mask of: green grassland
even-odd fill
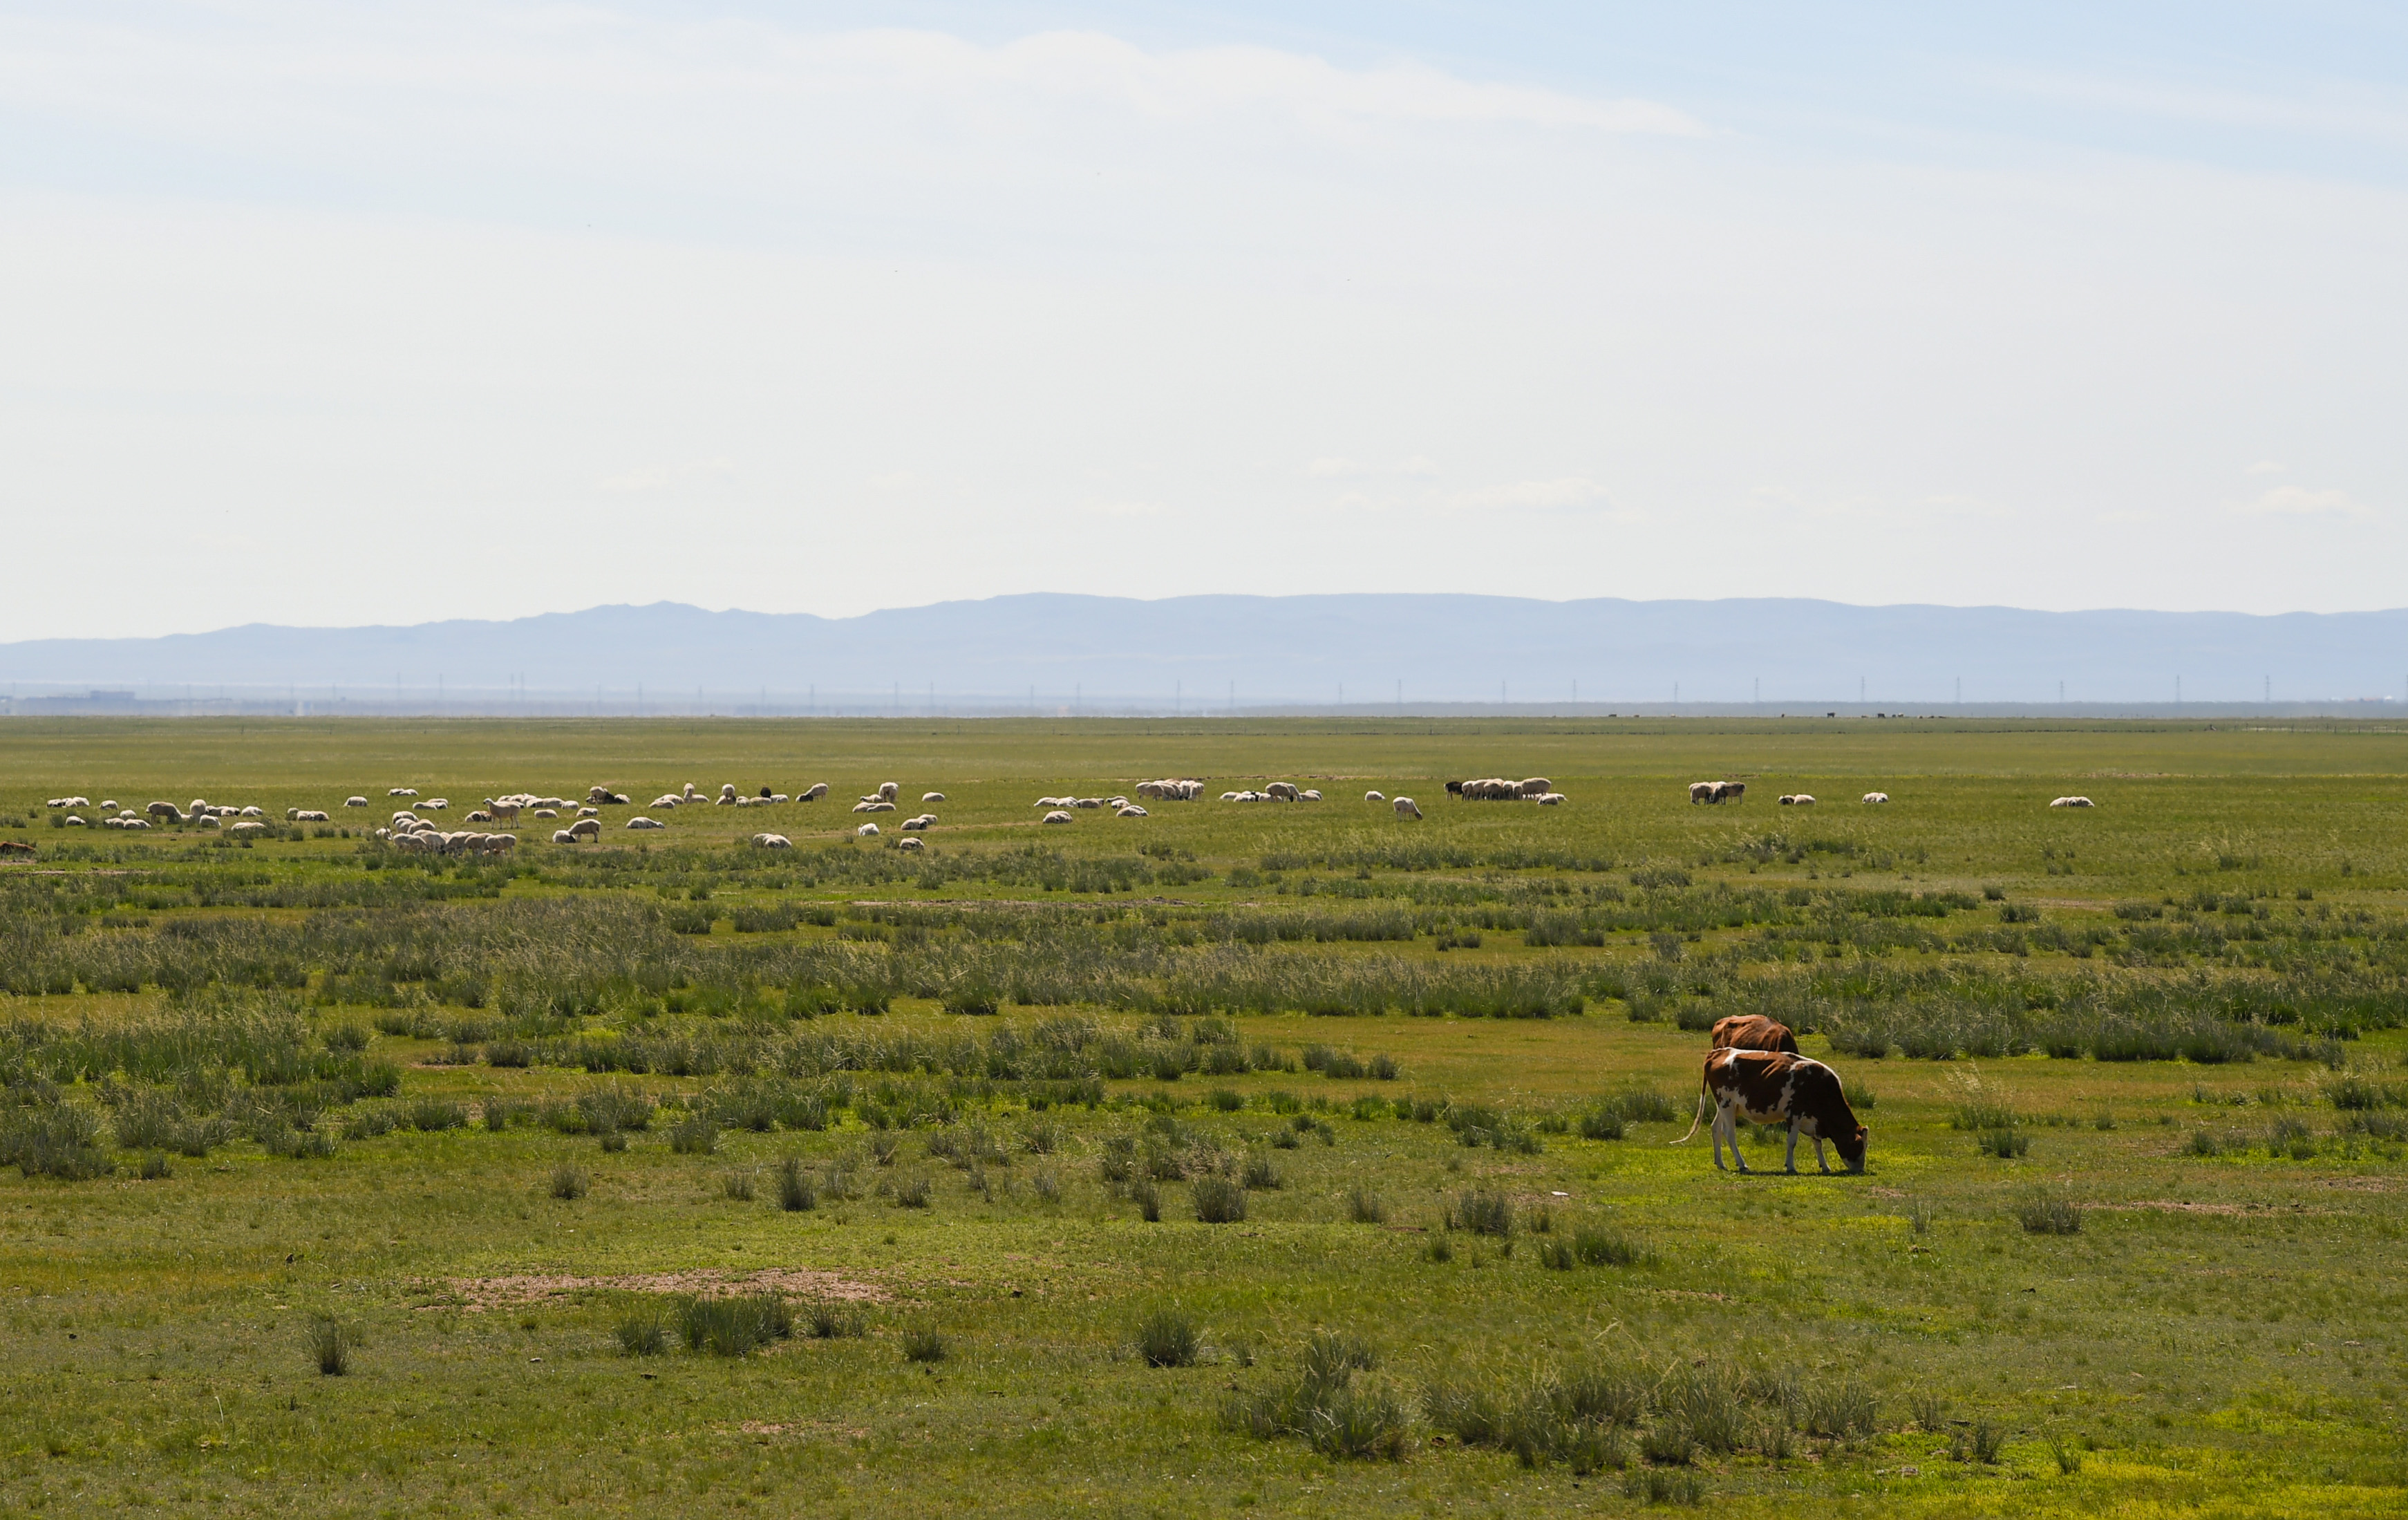
[[[0,835],[36,848],[0,866],[1,1511],[51,1513],[1631,1513],[1802,1505],[1828,1514],[2395,1515],[2407,1506],[2408,727],[1815,720],[1746,722],[12,722],[0,725]],[[1718,1171],[1689,1126],[1706,1024],[1741,1011],[1774,1013],[1840,1070],[1872,1138],[1864,1176],[1782,1175],[1779,1134],[1744,1137],[1755,1176]],[[508,857],[403,857],[371,837],[397,785],[452,798],[447,827],[487,794],[579,795],[600,782],[630,795],[594,846],[555,847],[531,824]],[[1047,827],[1032,799],[1184,774],[1220,792],[1281,778],[1323,790],[1319,804],[1170,803]],[[65,826],[60,796],[259,805],[270,836]],[[662,811],[666,830],[631,834],[624,818],[681,783],[794,792],[824,780],[826,802]],[[1547,775],[1566,806],[1448,801],[1445,777]],[[889,780],[905,803],[865,840],[850,800]],[[895,831],[926,790],[946,794],[917,853]],[[1691,807],[1687,781],[1746,780],[1742,804]],[[1369,788],[1419,799],[1420,822],[1361,800]]]

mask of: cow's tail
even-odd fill
[[[1679,1140],[1669,1143],[1677,1144],[1684,1144],[1693,1138],[1704,1121],[1709,1111],[1709,1096],[1701,1087],[1697,1111],[1690,1131]]]

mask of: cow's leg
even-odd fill
[[[1797,1121],[1793,1117],[1787,1126],[1784,1156],[1784,1172],[1791,1175],[1796,1175],[1795,1155],[1799,1135]]]
[[[1750,1170],[1741,1148],[1737,1134],[1736,1106],[1721,1108],[1717,1115],[1717,1133],[1727,1140],[1735,1169],[1742,1174]]]
[[[1717,1169],[1727,1169],[1722,1155],[1727,1111],[1718,1106],[1714,1113],[1710,1129],[1710,1139],[1713,1148],[1714,1165]]]
[[[1815,1155],[1818,1167],[1824,1176],[1831,1174],[1825,1156],[1825,1138],[1819,1135],[1813,1137],[1815,1150]]]

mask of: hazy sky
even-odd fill
[[[2288,610],[2408,604],[2408,14],[2395,4],[1915,5],[1304,4],[0,4],[0,507],[14,552],[0,638],[498,616],[651,599],[827,614],[1009,592],[1462,590],[1553,597],[1802,595],[1849,600]]]

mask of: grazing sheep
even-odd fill
[[[490,853],[505,853],[514,850],[518,841],[516,836],[509,833],[504,832],[490,835],[485,841],[484,849]]]
[[[723,783],[715,805],[730,805],[737,801],[738,796],[737,790],[733,783]]]
[[[263,834],[266,831],[268,825],[258,821],[246,820],[236,822],[229,826],[227,831],[231,836],[249,837]],[[71,824],[80,823],[79,819],[71,818],[67,821]]]
[[[867,799],[856,804],[852,810],[857,813],[880,812],[896,810],[895,802],[880,799]]]
[[[368,800],[365,796],[351,796],[345,799],[343,806],[347,808],[361,807],[366,807],[369,805]]]
[[[924,804],[947,801],[945,794],[934,791],[924,793],[921,799]]]
[[[146,805],[145,810],[150,816],[178,823],[184,822],[185,815],[172,803],[165,801],[153,801]]]
[[[1717,783],[1710,781],[1690,782],[1688,789],[1689,800],[1692,804],[1710,803],[1714,800],[1714,794]]]
[[[552,842],[557,845],[574,844],[580,839],[577,834],[568,829],[558,829],[552,834]]]
[[[1306,789],[1299,794],[1299,800],[1309,802],[1317,802],[1323,800],[1322,793],[1317,789]]]
[[[878,837],[881,832],[878,825],[874,823],[865,823],[854,831],[857,838]]]
[[[757,847],[770,849],[792,849],[791,841],[786,836],[771,833],[757,833],[752,837],[752,843]]]
[[[85,820],[79,815],[70,813],[64,820],[64,826],[86,826]],[[248,826],[264,828],[264,824],[254,825],[237,825],[237,827]]]
[[[1366,792],[1364,799],[1367,803],[1382,803],[1387,800],[1383,794],[1376,789]]]
[[[639,829],[643,830],[663,829],[666,825],[646,816],[638,815],[629,819],[624,826],[630,829]]]
[[[1398,816],[1419,819],[1423,816],[1413,799],[1408,796],[1399,796],[1393,800],[1394,810]]]
[[[1045,814],[1040,823],[1046,825],[1068,825],[1074,821],[1073,814],[1069,811],[1057,809]]]
[[[898,783],[892,782],[882,782],[875,791],[880,799],[890,802],[897,800],[899,790]]]
[[[1150,816],[1147,810],[1133,803],[1122,805],[1115,812],[1116,817],[1126,818]]]
[[[538,807],[531,810],[531,817],[540,819],[556,819],[559,815],[558,810],[553,807]]]
[[[1535,797],[1545,794],[1553,789],[1551,781],[1545,778],[1528,778],[1519,782],[1519,791],[1523,797]]]
[[[897,849],[907,851],[919,851],[923,849],[924,840],[916,836],[900,839],[897,843]]]
[[[656,810],[673,809],[681,805],[684,799],[680,794],[668,793],[656,797],[650,807]]]
[[[1567,799],[1564,794],[1550,791],[1537,796],[1534,799],[1540,806],[1561,806]]]
[[[330,815],[322,810],[302,810],[294,815],[294,821],[322,823],[330,822]]]
[[[427,798],[419,805],[423,810],[439,810],[448,809],[449,804],[448,798],[440,797]]]
[[[1274,801],[1296,801],[1299,796],[1299,789],[1292,783],[1282,782],[1274,782],[1268,784],[1264,789],[1265,794]]]
[[[484,809],[492,821],[503,823],[515,823],[522,810],[523,802],[509,798],[496,799],[490,796],[484,799]]]
[[[569,825],[568,832],[589,838],[597,838],[601,827],[598,818],[591,816],[581,816]]]
[[[2095,805],[2090,797],[2080,796],[2059,797],[2052,801],[2049,806],[2053,808],[2091,808]]]
[[[417,789],[408,787],[395,787],[389,789],[388,796],[394,797],[414,797],[420,795]]]
[[[1813,806],[1816,800],[1813,796],[1805,794],[1782,795],[1778,799],[1779,806]]]
[[[1884,792],[1869,792],[1862,796],[1862,803],[1868,805],[1875,805],[1885,804],[1891,801],[1889,796]]]
[[[798,800],[806,802],[814,802],[824,797],[829,790],[828,784],[824,782],[818,782],[808,788],[798,796]]]
[[[934,813],[924,813],[903,821],[901,827],[907,831],[924,830],[938,821]]]
[[[120,810],[120,803],[114,799],[106,799],[99,805],[104,811],[114,813]]]
[[[265,817],[265,810],[255,806],[247,806],[236,810],[239,817],[256,819]]]

